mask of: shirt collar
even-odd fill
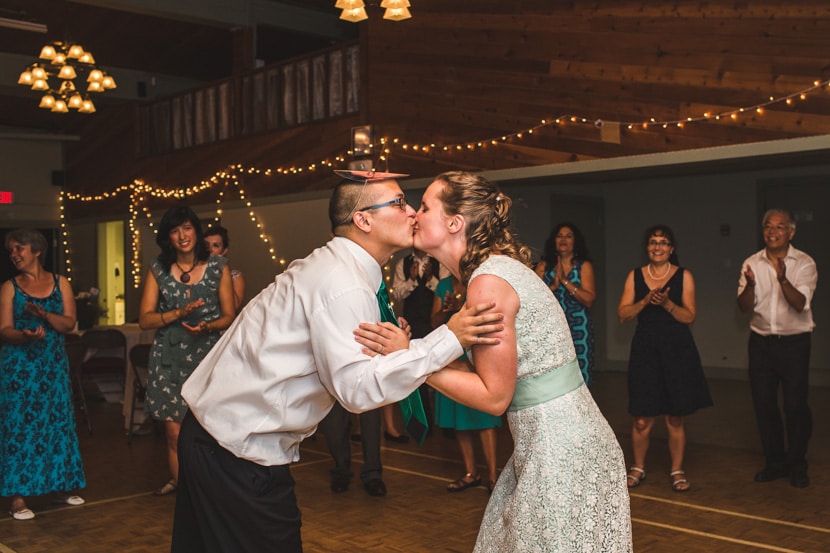
[[[355,242],[345,237],[337,236],[332,239],[332,242],[341,243],[346,247],[365,271],[374,290],[379,289],[382,279],[382,271],[380,266],[377,262],[368,252]]]

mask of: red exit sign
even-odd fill
[[[13,202],[13,193],[10,191],[0,191],[0,204],[12,204]]]

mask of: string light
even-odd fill
[[[321,169],[326,170],[346,164],[352,152],[347,151],[333,157],[303,166],[268,168],[244,167],[240,164],[231,165],[196,185],[185,188],[165,189],[148,185],[141,180],[98,194],[87,196],[62,191],[60,197],[61,225],[67,268],[67,278],[71,281],[70,230],[65,220],[64,205],[67,201],[87,202],[109,200],[128,192],[130,197],[130,228],[133,250],[133,265],[132,274],[135,288],[140,286],[140,230],[136,220],[143,213],[152,229],[151,215],[145,205],[147,197],[167,199],[172,198],[180,199],[199,194],[221,184],[227,186],[230,182],[237,188],[240,198],[244,200],[245,194],[239,184],[238,175],[295,176]],[[589,125],[600,128],[609,123],[616,123],[622,128],[632,131],[639,129],[647,130],[650,126],[666,129],[672,127],[683,129],[690,123],[738,119],[740,114],[751,111],[764,116],[767,107],[779,104],[793,106],[796,99],[804,101],[810,93],[822,90],[830,86],[830,80],[816,81],[809,87],[791,94],[777,98],[770,96],[764,102],[718,113],[704,112],[699,116],[673,120],[658,120],[652,117],[642,121],[609,121],[572,114],[563,114],[550,119],[544,118],[537,125],[508,134],[461,143],[420,145],[407,143],[396,137],[380,137],[379,141],[382,147],[381,162],[387,161],[394,148],[428,155],[443,152],[451,155],[453,151],[475,150],[523,139],[525,134],[532,135],[537,131],[549,127],[564,127],[567,123]],[[277,256],[273,247],[273,238],[265,232],[262,220],[252,209],[249,215],[272,260],[284,266],[287,261]],[[221,216],[222,208],[217,208],[217,220]],[[248,200],[245,205],[250,209],[251,204]]]

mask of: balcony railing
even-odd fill
[[[139,151],[142,156],[167,153],[214,142],[288,128],[359,112],[359,45],[349,44],[265,67],[193,90],[142,105],[139,110]]]

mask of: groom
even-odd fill
[[[501,330],[500,314],[478,315],[493,305],[485,303],[463,311],[422,339],[410,341],[409,348],[390,355],[366,356],[351,333],[363,321],[380,320],[376,295],[382,280],[381,266],[398,250],[411,247],[415,211],[407,205],[398,183],[390,177],[338,184],[328,206],[334,239],[297,262],[252,300],[184,384],[182,394],[191,409],[183,421],[179,438],[180,472],[171,551],[301,552],[300,521],[289,464],[299,459],[299,446],[337,401],[350,411],[358,413],[404,399],[433,373],[456,358],[481,335]],[[381,345],[380,352],[408,339],[398,333]],[[498,340],[481,336],[478,343],[493,344]]]

